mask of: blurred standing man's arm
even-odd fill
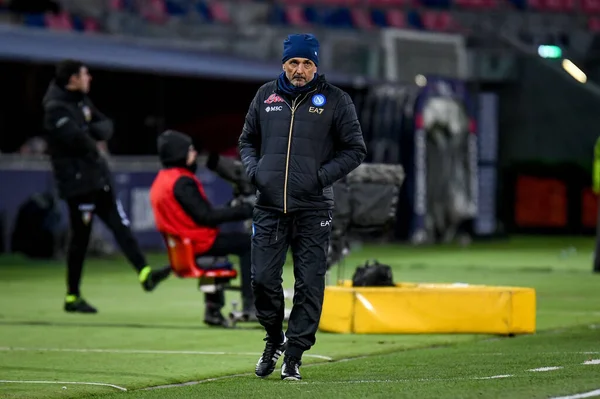
[[[105,141],[109,140],[112,136],[114,132],[114,128],[113,123],[109,118],[99,111],[91,101],[88,101],[88,105],[91,109],[92,119],[89,127],[91,135],[98,141]]]

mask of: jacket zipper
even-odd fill
[[[317,90],[316,88],[310,92],[306,93],[304,97],[299,100],[297,104],[296,103],[297,98],[293,100],[291,106],[289,106],[291,110],[291,118],[288,137],[288,143],[286,159],[285,177],[284,184],[284,196],[283,200],[284,204],[284,214],[287,213],[287,193],[288,179],[289,165],[292,136],[293,126],[294,122],[295,112],[298,107],[309,95]]]

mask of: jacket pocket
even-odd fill
[[[263,158],[260,158],[257,164],[254,174],[253,182],[256,188],[260,189],[263,185],[262,186],[262,181],[260,178],[260,169],[262,164]]]

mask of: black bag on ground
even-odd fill
[[[371,287],[394,286],[392,271],[389,265],[380,264],[376,259],[371,265],[367,260],[364,266],[358,266],[353,276],[353,286]]]

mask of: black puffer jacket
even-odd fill
[[[97,141],[109,140],[113,133],[113,122],[99,112],[87,96],[80,92],[73,92],[60,87],[53,82],[49,87],[43,99],[44,115],[44,126],[53,168],[59,193],[63,199],[103,189],[107,189],[110,185],[110,174],[107,162],[97,148]]]
[[[294,98],[287,97],[277,89],[277,81],[270,82],[262,86],[251,103],[239,141],[241,158],[248,175],[258,190],[256,207],[271,209],[286,213],[300,210],[317,209],[332,209],[334,204],[332,184],[359,166],[366,156],[366,148],[354,106],[349,95],[326,81],[321,75],[313,91]]]

